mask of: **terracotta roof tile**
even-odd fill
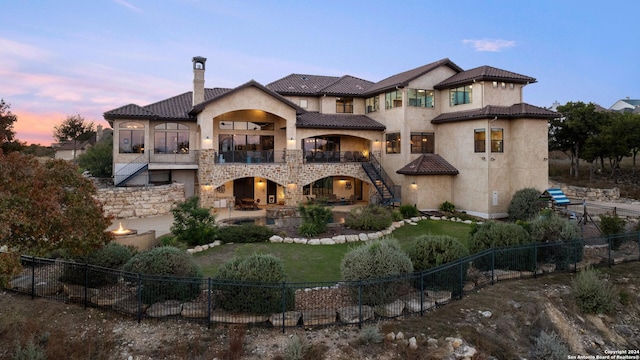
[[[283,95],[317,95],[319,90],[329,86],[341,78],[332,76],[304,75],[306,74],[292,74],[266,85],[267,88]]]
[[[320,90],[320,93],[330,95],[342,96],[345,95],[361,95],[374,84],[369,81],[354,77],[349,75],[345,75],[329,85]]]
[[[364,115],[331,114],[321,114],[317,112],[308,112],[297,116],[296,128],[320,128],[343,129],[374,130],[384,130],[386,126]]]
[[[396,171],[398,174],[411,175],[457,175],[459,171],[438,154],[423,154],[402,168]]]
[[[474,81],[501,81],[513,83],[519,83],[523,84],[536,82],[535,78],[508,71],[488,66],[482,66],[476,68],[460,72],[434,86],[435,89],[441,89],[459,85],[468,84],[472,83]]]
[[[365,95],[372,95],[389,90],[397,86],[402,87],[407,86],[410,81],[419,77],[441,66],[447,66],[453,69],[454,71],[459,72],[464,70],[447,58],[445,58],[438,61],[410,70],[391,76],[376,83],[366,91]]]
[[[444,113],[434,118],[431,123],[436,124],[461,121],[492,118],[510,119],[521,118],[527,118],[550,119],[556,118],[561,115],[556,112],[543,108],[524,103],[519,103],[511,106],[487,106],[483,108],[449,113]]]

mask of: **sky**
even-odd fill
[[[10,110],[18,119],[14,126],[18,140],[32,144],[51,145],[53,128],[69,116],[79,114],[89,122],[108,127],[102,113],[132,103],[143,106],[192,90],[192,57],[206,57],[205,87],[233,88],[253,79],[265,85],[293,73],[335,76],[350,75],[374,82],[447,57],[464,70],[487,65],[537,78],[537,82],[524,87],[524,102],[548,108],[557,100],[561,105],[571,101],[593,102],[607,108],[622,98],[640,99],[640,1],[547,0],[529,1],[469,0],[447,1],[424,0],[420,1],[331,1],[270,0],[256,1],[156,0],[0,0],[0,98],[10,105]]]

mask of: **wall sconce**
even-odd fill
[[[486,157],[484,156],[483,156],[480,158],[484,161],[486,161]]]
[[[494,159],[492,156],[491,161],[495,161],[495,157]]]
[[[260,184],[264,183],[263,182],[261,178],[258,182]]]
[[[417,189],[417,185],[415,181],[414,180],[411,184],[411,187],[415,189],[416,187]]]
[[[548,161],[548,158],[545,157],[544,159],[543,157],[543,161]]]

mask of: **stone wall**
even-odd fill
[[[595,201],[613,201],[620,198],[620,192],[617,187],[609,189],[594,188],[573,186],[574,185],[568,185],[549,180],[549,188],[560,188],[568,198]]]
[[[185,201],[184,184],[176,183],[166,185],[142,187],[116,187],[98,188],[96,198],[103,206],[106,215],[110,215],[119,218],[144,217],[169,214],[173,206],[177,202],[181,202]]]

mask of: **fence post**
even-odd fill
[[[537,257],[538,243],[535,243],[533,247],[534,251],[533,250],[533,255],[534,273],[534,278],[537,278],[537,269],[538,271],[537,264]]]
[[[285,324],[286,300],[286,283],[284,280],[282,283],[282,332],[284,335],[285,331]]]
[[[207,310],[207,326],[209,330],[211,327],[211,303],[212,301],[211,296],[212,292],[211,279],[209,276],[207,283],[208,287],[207,298],[208,305]]]
[[[463,268],[465,268],[462,265],[462,259],[460,259],[459,262],[459,266],[460,270],[459,272],[460,276],[459,289],[459,299],[462,299],[463,292],[464,286],[463,284],[464,280]]]
[[[422,317],[424,313],[424,276],[425,271],[423,270],[420,274],[420,298],[421,304],[420,309],[421,309],[420,313]]]
[[[574,240],[574,272],[577,273],[578,271],[577,267],[578,257],[578,241],[576,240]]]
[[[88,264],[85,260],[84,268],[85,266],[85,273],[84,271],[85,277],[84,296],[84,309],[86,309],[87,305],[87,297],[89,281],[88,270]]]
[[[640,232],[638,232],[638,237],[637,235],[638,243],[638,247],[640,250]],[[640,253],[639,251],[639,256],[638,261],[640,261]]]
[[[35,297],[35,256],[31,256],[32,266],[31,286],[31,295],[32,301]]]
[[[141,321],[141,316],[142,296],[142,292],[141,275],[139,272],[137,275],[138,280],[137,295],[137,322],[140,323]]]
[[[359,311],[361,314],[362,308],[362,281],[361,278],[358,282],[358,301]],[[362,323],[363,322],[359,321],[358,326],[359,329],[362,329]]]
[[[492,254],[491,252],[492,258],[491,275],[491,282],[492,286],[494,284],[495,272],[495,247],[492,247]]]
[[[612,245],[611,240],[611,236],[607,235],[606,238],[607,238],[608,246],[608,267],[611,268],[612,259],[611,256],[611,249]]]

